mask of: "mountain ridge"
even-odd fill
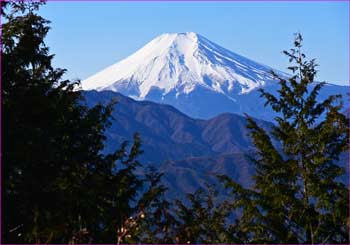
[[[113,152],[113,146],[118,145],[125,140],[131,139],[133,134],[137,132],[141,134],[143,139],[145,152],[143,158],[145,161],[159,163],[168,160],[178,160],[189,157],[209,156],[221,153],[232,153],[250,150],[254,148],[245,126],[246,120],[243,116],[227,113],[222,114],[207,120],[192,118],[178,110],[172,106],[146,101],[138,101],[116,92],[108,91],[85,91],[84,94],[88,106],[92,106],[98,103],[106,104],[113,99],[118,100],[112,115],[114,119],[111,128],[107,130],[106,134],[107,138],[107,148],[106,152]],[[257,123],[267,129],[273,125],[271,123],[256,119]],[[163,155],[157,159],[155,156],[155,152]]]
[[[84,91],[83,94],[89,107],[93,106],[98,103],[107,104],[113,99],[117,99],[117,103],[114,107],[112,126],[106,132],[105,153],[114,152],[126,140],[131,140],[135,132],[140,133],[141,137],[143,154],[138,158],[143,165],[154,165],[164,176],[164,184],[170,188],[168,194],[170,198],[183,198],[185,193],[194,191],[199,187],[205,187],[205,183],[218,184],[215,175],[220,174],[228,175],[246,187],[251,186],[254,172],[254,164],[246,157],[254,152],[254,147],[245,126],[246,122],[243,116],[227,113],[221,114],[208,120],[198,119],[193,119],[172,106],[148,101],[138,101],[113,91]],[[273,124],[262,120],[255,119],[259,126],[269,130]],[[345,168],[348,161],[348,154],[344,154],[338,163]],[[344,183],[348,183],[348,168],[346,168],[347,173],[340,178]],[[278,142],[272,141],[277,147]]]

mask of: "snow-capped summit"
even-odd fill
[[[111,90],[139,100],[149,100],[172,105],[193,117],[208,118],[223,112],[232,112],[240,114],[247,113],[253,116],[267,120],[271,120],[275,114],[270,110],[264,107],[264,100],[260,98],[257,88],[262,87],[270,91],[276,91],[278,87],[271,74],[271,68],[248,59],[224,48],[193,32],[173,33],[160,35],[148,43],[142,48],[123,60],[103,70],[83,81],[81,86],[85,90]],[[334,85],[329,91],[338,90],[342,93],[343,89]],[[279,75],[286,76],[283,73],[275,70]]]
[[[141,99],[145,99],[152,89],[158,89],[163,97],[170,92],[175,91],[177,95],[190,93],[198,86],[223,94],[233,99],[232,93],[246,93],[264,84],[266,80],[271,80],[271,76],[269,72],[271,68],[261,65],[221,47],[205,38],[193,32],[187,32],[185,33],[178,33],[164,34],[157,37],[133,54],[125,59],[101,71],[82,82],[82,86],[84,90],[109,90],[121,92],[127,95]]]

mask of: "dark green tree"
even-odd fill
[[[348,118],[342,113],[343,107],[340,95],[331,96],[321,102],[317,102],[317,96],[324,84],[313,81],[317,73],[315,59],[307,60],[301,50],[302,46],[302,36],[297,34],[294,43],[294,47],[289,51],[284,51],[292,65],[288,68],[293,74],[289,79],[273,74],[281,86],[276,96],[261,89],[261,94],[266,100],[266,105],[270,105],[279,115],[275,118],[276,124],[269,133],[260,128],[252,118],[247,115],[248,125],[252,138],[257,150],[256,155],[252,159],[256,166],[255,183],[252,189],[245,189],[229,178],[223,177],[226,186],[232,190],[233,198],[233,208],[241,210],[240,218],[232,227],[236,238],[242,242],[255,243],[349,243],[349,220],[348,216],[349,194],[345,184],[341,182],[338,178],[346,172],[339,164],[341,154],[345,154],[349,149],[349,127]],[[280,142],[280,146],[274,145],[272,139]]]
[[[90,242],[117,243],[117,229],[124,224],[126,219],[138,212],[137,199],[141,198],[146,181],[136,175],[136,168],[140,166],[136,158],[140,153],[140,138],[137,134],[131,147],[126,143],[113,153],[104,156],[101,152],[104,148],[105,130],[111,125],[113,102],[105,106],[99,104],[89,109],[85,104],[82,92],[76,89],[79,83],[61,79],[66,70],[53,68],[51,63],[53,58],[44,42],[44,38],[49,30],[49,22],[36,13],[42,2],[14,1],[16,2],[1,2],[2,17],[3,17],[1,44],[2,54],[2,133],[3,137],[2,146],[2,243],[85,243]]]
[[[141,199],[139,199],[137,207],[138,207],[137,216],[129,218],[128,223],[133,225],[129,231],[124,228],[124,235],[125,239],[121,240],[122,242],[133,243],[161,243],[166,244],[174,242],[173,235],[173,231],[175,220],[172,210],[172,203],[166,200],[165,195],[167,189],[161,182],[162,178],[162,174],[158,173],[153,165],[146,169],[145,178],[147,185],[146,189]]]
[[[227,229],[230,217],[232,213],[228,202],[220,200],[218,193],[215,188],[208,185],[206,188],[200,188],[194,193],[188,194],[184,200],[175,200],[171,202],[167,201],[164,197],[166,189],[161,183],[161,175],[153,170],[146,175],[148,179],[152,180],[146,195],[144,195],[145,199],[140,199],[141,203],[147,204],[149,201],[144,200],[151,200],[150,204],[146,208],[142,210],[143,217],[130,217],[127,223],[131,228],[130,224],[134,224],[133,228],[123,241],[130,243],[137,243],[141,242],[146,243],[168,244],[203,243],[221,243],[233,241],[231,234]],[[124,228],[125,234],[127,233]]]
[[[227,231],[228,218],[232,214],[227,202],[219,200],[218,192],[214,188],[207,185],[206,188],[199,188],[194,194],[187,194],[187,199],[185,202],[178,200],[175,201],[175,208],[174,208],[176,220],[174,228],[173,227],[174,233],[175,243],[193,243],[191,244],[200,243],[226,243],[231,240],[231,236]]]

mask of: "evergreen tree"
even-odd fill
[[[177,199],[172,202],[167,201],[164,197],[166,188],[161,184],[160,179],[161,175],[153,170],[148,174],[148,178],[152,179],[150,188],[145,197],[153,203],[143,210],[144,218],[136,220],[133,216],[131,221],[135,221],[141,225],[134,227],[134,234],[127,236],[130,238],[125,240],[129,243],[137,243],[141,242],[146,243],[168,244],[203,243],[221,243],[234,241],[231,233],[227,230],[230,218],[232,213],[228,202],[219,200],[218,192],[207,184],[207,188],[199,188],[195,193],[187,194],[186,199],[182,201]]]
[[[324,83],[319,83],[314,81],[317,72],[315,60],[306,61],[305,56],[301,51],[302,43],[301,35],[297,34],[294,43],[294,47],[289,51],[284,51],[292,64],[289,68],[293,75],[288,80],[273,73],[280,85],[277,97],[261,89],[262,96],[266,99],[266,105],[270,105],[280,115],[275,118],[276,124],[270,133],[259,127],[251,117],[247,116],[251,136],[257,149],[256,157],[251,158],[256,165],[255,184],[253,189],[244,189],[232,180],[226,177],[222,178],[233,194],[233,208],[242,210],[241,217],[234,226],[235,236],[243,242],[258,243],[349,243],[349,222],[348,218],[349,192],[345,185],[339,181],[339,177],[344,174],[344,169],[337,164],[340,155],[349,150],[349,131],[348,120],[345,115],[341,113],[343,106],[340,95],[331,96],[324,101],[317,103],[317,96]],[[281,143],[281,149],[272,143],[272,137]]]
[[[92,242],[113,243],[117,242],[117,230],[129,216],[134,215],[140,208],[133,204],[142,194],[146,181],[136,175],[136,168],[140,166],[136,157],[141,153],[139,136],[135,134],[134,143],[131,147],[126,143],[112,154],[102,155],[101,153],[104,148],[105,131],[111,124],[112,102],[106,106],[100,105],[90,108],[86,106],[81,92],[76,89],[79,83],[61,79],[66,70],[53,68],[51,63],[53,58],[44,42],[44,38],[49,30],[49,22],[36,13],[42,2],[15,1],[17,2],[1,2],[2,15],[4,20],[2,27],[2,131],[3,138],[2,185],[2,243],[83,243]]]
[[[218,193],[214,188],[207,185],[206,189],[201,188],[192,194],[187,194],[187,199],[185,203],[179,200],[175,201],[175,212],[176,222],[174,228],[174,233],[175,243],[226,243],[231,240],[230,234],[227,231],[227,225],[228,219],[231,214],[227,201],[220,201],[218,198]]]
[[[165,195],[167,189],[161,182],[162,174],[157,172],[154,166],[151,166],[146,169],[145,180],[147,182],[148,186],[142,197],[138,202],[139,209],[136,218],[132,216],[130,221],[134,221],[134,227],[128,234],[124,241],[128,243],[154,243],[152,244],[161,243],[166,244],[174,242],[173,230],[175,222],[175,218],[172,211],[172,204],[166,200]]]

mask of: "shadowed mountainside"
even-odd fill
[[[191,157],[213,156],[224,153],[234,153],[243,152],[254,149],[246,128],[246,119],[238,115],[226,113],[208,120],[194,119],[187,116],[171,106],[145,101],[136,101],[117,93],[109,91],[89,91],[84,93],[87,99],[88,106],[91,106],[99,102],[104,104],[110,102],[114,97],[118,102],[115,107],[113,114],[114,119],[112,126],[107,132],[107,144],[106,152],[112,151],[117,146],[125,140],[130,140],[135,132],[140,133],[142,137],[144,153],[141,160],[150,163],[160,163],[169,160],[180,160]],[[271,123],[259,121],[259,124],[266,128],[271,127]]]
[[[123,141],[130,140],[135,132],[140,133],[142,140],[142,148],[144,152],[140,157],[140,162],[156,166],[158,170],[164,174],[163,182],[169,187],[168,197],[182,198],[184,193],[192,192],[199,187],[204,187],[205,183],[218,184],[215,175],[220,174],[228,175],[245,186],[250,186],[252,182],[251,177],[254,172],[254,167],[247,157],[255,151],[246,126],[246,119],[239,115],[227,113],[219,115],[208,120],[196,119],[191,118],[171,106],[147,101],[137,101],[112,91],[84,91],[88,107],[100,103],[105,104],[114,99],[118,102],[115,106],[113,113],[114,118],[111,126],[106,133],[107,138],[105,152],[110,152],[118,148]],[[271,128],[272,123],[260,120],[256,120],[258,124],[266,129]],[[348,157],[343,155],[339,164],[346,167]],[[347,182],[346,176],[343,176],[342,181]]]

